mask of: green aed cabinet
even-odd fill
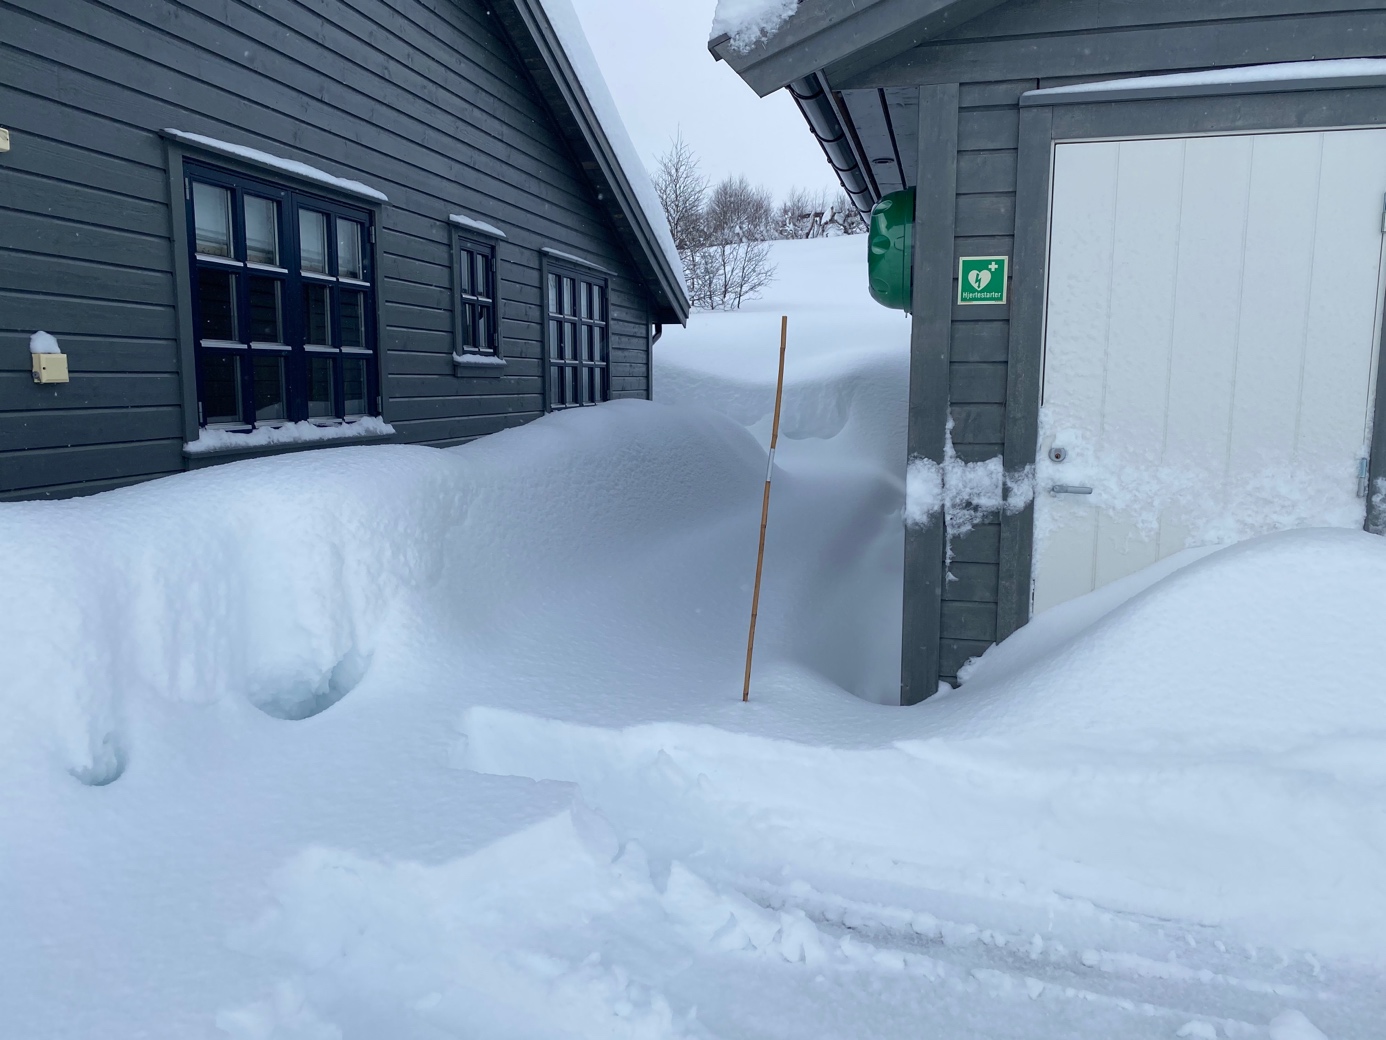
[[[915,190],[911,188],[887,194],[873,208],[870,215],[868,239],[868,277],[871,296],[883,306],[908,312],[911,308],[912,286],[913,238],[915,208]]]

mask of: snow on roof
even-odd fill
[[[772,34],[796,12],[798,0],[718,0],[711,31],[711,37],[716,38],[724,34],[730,37],[732,49],[744,52],[765,37]]]
[[[688,293],[681,262],[664,211],[647,170],[627,131],[579,20],[570,0],[541,0],[543,8],[603,132],[653,231],[667,262],[686,297]]]
[[[1260,83],[1312,79],[1331,79],[1372,76],[1386,76],[1386,58],[1357,58],[1266,64],[1202,71],[1089,82],[1029,91],[1023,96],[1033,98],[1115,91]]]
[[[230,156],[243,159],[331,187],[337,190],[382,202],[388,202],[388,197],[378,190],[355,180],[338,177],[317,168],[295,160],[286,159],[252,148],[166,127],[163,134],[181,142],[195,145]]]
[[[498,228],[491,224],[463,214],[454,213],[449,215],[449,221],[454,225],[476,231],[486,235],[503,239],[507,238],[506,234]]]

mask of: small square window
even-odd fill
[[[300,270],[309,273],[328,274],[327,223],[325,214],[307,209],[299,209]]]
[[[244,201],[246,242],[246,258],[249,262],[272,266],[280,265],[278,203],[274,200],[246,194]]]
[[[214,185],[193,181],[193,197],[196,252],[208,256],[231,258],[233,254],[231,215],[231,194],[228,189]]]

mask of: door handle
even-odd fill
[[[1064,494],[1079,495],[1089,495],[1093,494],[1093,488],[1089,486],[1058,484],[1053,484],[1050,489],[1050,493],[1056,495]]]

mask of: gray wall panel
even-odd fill
[[[44,462],[0,467],[0,495],[72,492],[182,468],[180,435],[160,425],[181,401],[165,152],[157,130],[169,126],[255,147],[376,186],[391,196],[380,221],[380,295],[388,413],[405,441],[454,444],[540,415],[543,394],[540,248],[551,245],[611,269],[613,387],[623,396],[648,395],[646,287],[524,67],[483,0],[283,0],[270,6],[235,0],[72,0],[81,17],[41,0],[11,0],[0,8],[0,84],[15,145],[0,161],[0,452],[44,444]],[[482,378],[453,371],[450,212],[465,212],[504,227],[509,237],[498,245],[503,351],[511,360],[504,376]],[[67,386],[36,388],[28,378],[27,334],[38,327],[55,333],[67,350],[74,377]],[[103,437],[113,451],[72,447]],[[103,477],[96,471],[104,458],[121,470]],[[121,456],[122,441],[139,449]]]
[[[1031,6],[1042,31],[1034,34],[984,34],[975,39],[934,40],[837,84],[836,88],[899,87],[924,83],[964,82],[975,83],[1030,77],[1044,78],[1207,68],[1332,57],[1369,57],[1386,53],[1386,23],[1378,3],[1364,10],[1337,11],[1338,2],[1330,3],[1330,10],[1304,14],[1302,1],[1297,13],[1266,17],[1254,16],[1161,23],[1159,12],[1170,4],[1108,0],[1080,5],[1069,0],[1044,0]],[[1121,7],[1129,14],[1126,21],[1088,30],[1085,13]],[[1078,16],[1074,24],[1083,28],[1080,46],[1074,30],[1056,30],[1068,14]]]

